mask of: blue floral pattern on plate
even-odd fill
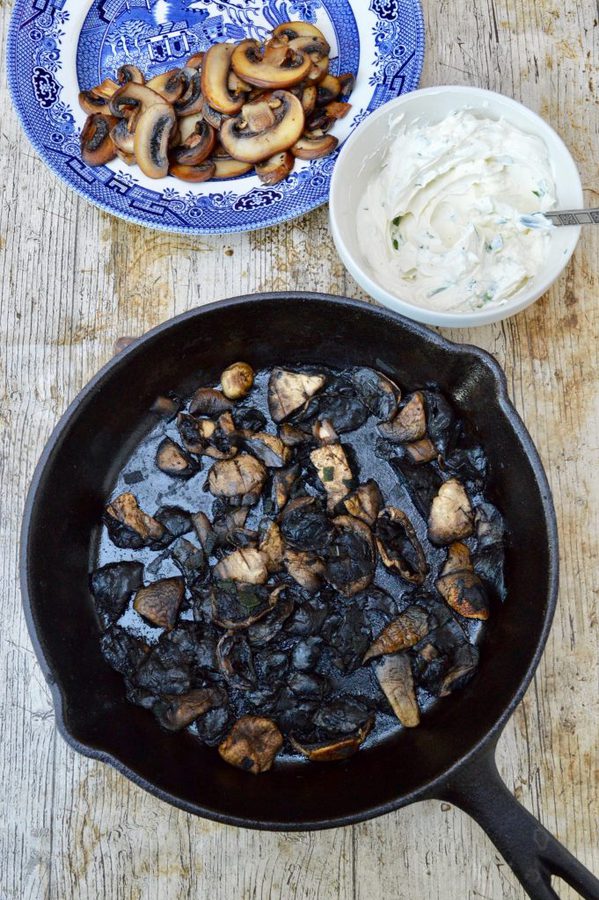
[[[152,183],[136,166],[128,167],[118,160],[106,166],[91,169],[81,161],[78,136],[85,118],[77,103],[78,90],[92,87],[125,63],[134,63],[151,75],[182,64],[186,58],[221,40],[237,41],[246,36],[262,39],[277,24],[292,18],[314,22],[331,42],[331,70],[337,73],[351,71],[358,77],[350,115],[336,124],[334,132],[342,143],[358,124],[381,104],[417,87],[424,56],[424,27],[419,0],[329,0],[92,0],[16,0],[10,27],[7,58],[9,83],[14,103],[29,138],[45,163],[73,189],[105,210],[133,222],[158,229],[191,234],[218,234],[263,228],[301,215],[327,202],[331,174],[338,151],[325,159],[297,162],[295,172],[275,187],[263,187],[255,176],[188,186],[170,177]]]

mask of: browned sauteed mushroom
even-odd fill
[[[256,774],[268,771],[271,767],[275,757],[283,745],[283,737],[274,722],[266,718],[255,716],[244,716],[236,722],[228,736],[219,746],[219,753],[228,763],[251,773]]]
[[[255,773],[268,771],[279,755],[300,754],[309,762],[336,762],[381,739],[392,728],[415,728],[430,705],[462,687],[474,676],[492,602],[501,603],[507,594],[503,574],[505,525],[498,509],[486,499],[486,455],[466,421],[434,386],[404,393],[392,378],[367,366],[334,369],[328,366],[292,364],[263,370],[239,360],[214,369],[215,378],[193,384],[186,399],[167,391],[151,406],[153,427],[123,466],[104,511],[98,566],[89,579],[106,661],[124,677],[127,699],[152,711],[160,726],[169,731],[187,730],[231,764]],[[164,100],[146,104],[137,92],[138,105],[124,106],[116,127],[125,144],[131,120],[162,108]],[[286,36],[287,24],[269,50],[270,65],[285,57],[286,39],[311,47],[321,39],[312,33]],[[226,78],[226,91],[250,96],[241,79]],[[148,86],[123,73],[123,88],[149,90]],[[227,162],[217,144],[214,158]],[[168,156],[182,145],[180,133]]]
[[[147,79],[141,69],[129,64],[118,69],[115,80],[108,79],[79,95],[80,106],[89,117],[82,132],[82,158],[91,166],[103,165],[117,156],[129,165],[138,164],[146,176],[157,179],[169,175],[190,183],[241,177],[254,169],[262,184],[275,185],[292,173],[296,159],[312,160],[327,155],[337,147],[338,139],[326,132],[352,109],[347,101],[356,80],[350,72],[337,77],[329,73],[330,46],[318,28],[308,23],[295,22],[279,25],[263,43],[252,39],[219,43],[191,57],[183,68],[170,69]],[[111,136],[112,118],[127,120]]]

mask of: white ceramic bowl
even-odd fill
[[[557,191],[558,209],[579,208],[583,206],[582,184],[576,165],[568,149],[553,129],[535,113],[507,96],[481,89],[457,86],[441,86],[414,91],[387,103],[361,123],[344,145],[334,169],[330,194],[330,224],[337,251],[348,270],[364,290],[381,303],[406,316],[424,323],[446,327],[471,327],[498,321],[521,311],[543,295],[559,276],[572,256],[580,235],[580,227],[557,228],[552,235],[552,248],[545,267],[528,286],[512,300],[500,305],[467,312],[441,312],[416,306],[382,286],[360,250],[356,226],[356,212],[366,186],[373,175],[379,171],[389,143],[390,123],[402,112],[407,124],[416,119],[437,123],[455,109],[470,108],[492,118],[503,117],[521,130],[540,136],[547,146],[553,167]]]

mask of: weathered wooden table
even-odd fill
[[[35,462],[55,421],[85,382],[110,356],[117,336],[138,334],[173,315],[212,300],[256,290],[302,288],[363,297],[340,264],[328,232],[326,209],[270,231],[219,239],[171,237],[124,224],[86,204],[55,179],[37,158],[18,126],[3,83],[0,139],[2,166],[0,217],[0,379],[2,390],[0,412],[0,567],[2,588],[0,634],[0,899],[125,900],[315,898],[326,900],[520,899],[524,894],[487,838],[465,815],[446,804],[428,802],[356,827],[315,834],[257,834],[198,820],[160,803],[107,767],[74,754],[56,733],[49,695],[31,649],[21,611],[17,572],[19,527],[26,490]],[[492,351],[507,371],[512,397],[537,443],[553,488],[561,536],[561,600],[546,653],[533,683],[499,744],[499,766],[516,796],[588,866],[599,871],[598,683],[599,485],[599,230],[587,229],[568,271],[547,297],[522,314],[499,325],[450,335]],[[425,0],[429,42],[423,84],[466,83],[506,92],[540,112],[565,138],[582,170],[588,205],[599,201],[598,106],[598,10],[594,0]],[[5,35],[11,3],[0,3],[0,22]]]

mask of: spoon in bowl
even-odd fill
[[[584,209],[540,212],[528,215],[522,215],[520,221],[526,227],[539,229],[554,226],[576,226],[592,224],[599,224],[599,208],[593,208],[591,209]]]

